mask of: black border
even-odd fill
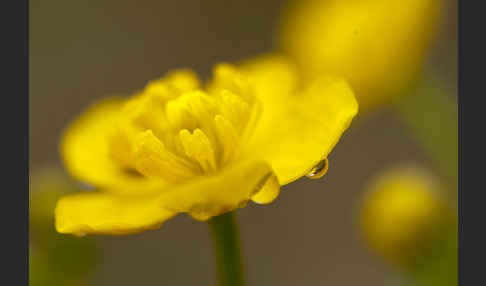
[[[28,71],[29,47],[29,2],[25,0],[17,0],[13,1],[3,1],[0,6],[0,23],[2,55],[3,59],[0,66],[3,70],[1,96],[1,103],[0,121],[3,125],[1,140],[3,146],[2,169],[2,206],[0,210],[2,221],[2,254],[3,266],[1,284],[8,285],[28,285],[28,268],[29,254],[28,250],[29,232],[28,212],[29,206],[29,133],[28,125],[29,115],[28,97],[29,93]]]
[[[485,106],[483,102],[485,86],[484,72],[486,64],[485,55],[486,46],[484,42],[484,9],[480,6],[483,2],[473,1],[458,1],[458,109],[458,144],[459,148],[458,173],[458,277],[459,285],[485,285],[484,271],[484,261],[486,256],[485,245],[486,238],[484,231],[486,202],[485,193],[484,151],[486,144],[484,139],[485,127]],[[464,133],[473,134],[469,140],[464,139]],[[473,7],[475,3],[479,3],[478,7]]]

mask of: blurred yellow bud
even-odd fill
[[[409,0],[405,1],[391,0],[306,0],[304,1],[293,1],[285,13],[278,40],[279,47],[296,60],[305,78],[311,79],[320,74],[334,74],[345,77],[351,84],[356,93],[360,106],[366,109],[383,102],[403,88],[420,73],[427,51],[438,28],[442,5],[441,0]]]
[[[418,260],[437,240],[440,235],[444,233],[444,226],[451,226],[452,211],[448,208],[445,198],[440,194],[438,184],[432,176],[420,168],[410,167],[393,169],[381,174],[372,180],[368,186],[360,206],[359,220],[362,233],[366,243],[378,254],[392,263],[405,266]]]

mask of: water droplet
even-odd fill
[[[328,159],[326,158],[318,163],[306,176],[309,178],[314,179],[318,179],[322,177],[327,173],[329,164]]]

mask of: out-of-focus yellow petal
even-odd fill
[[[84,192],[73,195],[65,196],[58,201],[55,211],[55,223],[57,231],[61,233],[69,233],[77,235],[92,234],[130,234],[160,227],[162,223],[176,215],[176,213],[166,210],[156,203],[157,200],[152,196],[121,196],[105,193]]]
[[[282,96],[296,90],[301,82],[301,79],[297,67],[294,62],[281,54],[266,54],[242,61],[239,65],[239,70],[246,75],[257,90],[258,98],[262,101],[264,106],[272,103],[276,100],[282,100]]]
[[[295,91],[298,82],[296,73],[291,63],[280,57],[269,56],[251,63],[242,65],[242,70],[247,73],[256,86],[258,97],[263,103],[262,114],[246,152],[255,153],[264,158],[270,163],[276,174],[281,185],[289,183],[309,173],[320,161],[325,159],[338,141],[342,134],[348,127],[358,110],[358,106],[352,90],[343,79],[331,77],[320,77],[301,91]]]
[[[168,73],[163,77],[156,80],[150,81],[147,85],[144,92],[152,94],[157,94],[164,97],[168,94],[176,95],[180,94],[184,92],[191,91],[198,89],[202,85],[197,75],[192,70],[188,69],[180,69]]]
[[[102,187],[108,191],[122,192],[126,193],[133,192],[137,192],[137,194],[144,192],[150,192],[160,189],[165,183],[159,180],[149,180],[132,172],[126,170],[110,156],[108,137],[115,126],[117,117],[126,100],[122,98],[116,98],[112,97],[99,101],[86,110],[83,114],[68,126],[63,135],[60,146],[62,158],[66,167],[71,174],[78,179],[98,187]]]
[[[236,209],[245,205],[251,198],[251,197],[259,192],[273,174],[271,167],[266,162],[255,160],[248,160],[229,167],[220,173],[210,176],[197,179],[163,193],[159,198],[159,204],[163,207],[174,212],[187,212],[195,219],[204,221],[210,218]]]
[[[438,29],[442,5],[441,0],[409,0],[405,1],[383,0],[305,0],[301,1],[290,1],[290,5],[285,13],[278,38],[280,49],[296,60],[306,80],[322,74],[336,74],[347,79],[356,92],[360,106],[368,108],[380,103],[394,95],[419,73],[430,45]]]

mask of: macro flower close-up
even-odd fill
[[[30,0],[28,6],[28,82],[21,86],[28,90],[29,174],[28,282],[33,286],[52,285],[81,286],[182,285],[255,286],[335,285],[458,286],[458,235],[461,231],[459,129],[457,0],[292,0],[206,1],[172,0],[125,1],[109,0],[92,1]]]
[[[195,219],[203,221],[244,206],[249,200],[261,204],[271,203],[279,195],[280,187],[306,175],[320,177],[325,170],[315,170],[327,168],[327,157],[358,111],[358,105],[350,86],[340,78],[323,76],[302,87],[293,65],[282,57],[269,55],[235,66],[228,64],[215,65],[212,79],[206,84],[201,83],[197,75],[188,69],[175,70],[158,79],[150,81],[145,87],[130,97],[112,97],[96,102],[71,123],[64,132],[60,149],[66,168],[74,177],[97,189],[63,197],[56,206],[56,228],[59,232],[81,235],[90,233],[127,234],[160,227],[162,223],[180,213],[187,213]]]

